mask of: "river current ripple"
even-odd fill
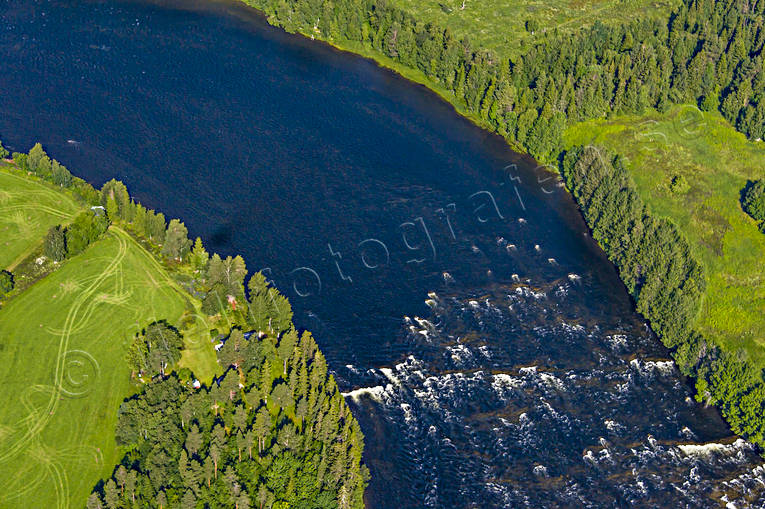
[[[395,478],[406,471],[407,490],[377,495],[405,507],[700,507],[704,506],[755,507],[765,506],[765,472],[753,447],[742,439],[729,438],[710,442],[699,441],[710,429],[674,365],[640,324],[626,325],[583,316],[581,306],[587,283],[574,274],[550,282],[522,280],[512,284],[496,284],[477,289],[431,293],[427,301],[433,312],[426,318],[405,317],[402,337],[415,352],[389,368],[372,369],[361,374],[351,366],[339,371],[352,379],[368,378],[368,385],[346,393],[373,436],[399,437],[386,443],[388,450],[375,471]]]

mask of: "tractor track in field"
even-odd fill
[[[120,247],[105,269],[81,292],[68,312],[59,342],[53,386],[37,384],[29,388],[22,396],[23,404],[30,413],[19,422],[27,429],[21,436],[5,441],[4,446],[0,451],[0,463],[8,461],[29,448],[30,444],[37,439],[55,413],[63,396],[68,394],[65,384],[65,368],[70,338],[83,311],[87,317],[93,312],[92,307],[101,301],[92,298],[106,279],[114,275],[119,275],[119,268],[127,252],[127,242],[123,235],[116,232],[111,233],[118,241]],[[68,485],[65,472],[50,459],[50,455],[44,454],[43,448],[37,448],[37,454],[33,453],[45,466],[56,482],[56,489],[59,501],[58,506],[64,508],[69,506]],[[30,398],[33,392],[46,392],[50,393],[47,405],[42,408],[37,407]],[[10,498],[6,495],[2,499],[16,498],[16,494]],[[5,445],[12,441],[11,446]]]

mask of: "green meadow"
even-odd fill
[[[765,235],[759,232],[756,223],[740,207],[740,194],[748,180],[765,178],[765,143],[748,141],[743,134],[737,132],[717,113],[703,113],[692,106],[680,106],[665,114],[653,113],[641,116],[623,116],[577,124],[566,131],[565,142],[567,147],[591,143],[602,146],[626,158],[626,166],[642,198],[654,214],[670,218],[684,233],[707,270],[707,291],[696,327],[705,336],[719,341],[731,351],[743,351],[761,367],[765,367]],[[688,183],[673,186],[673,180]]]
[[[81,507],[97,480],[111,475],[111,470],[121,456],[114,439],[117,410],[123,399],[135,391],[124,356],[131,337],[151,321],[163,319],[183,329],[187,349],[181,362],[203,379],[211,378],[217,366],[205,319],[196,313],[200,304],[180,288],[153,256],[124,231],[113,225],[103,238],[13,299],[0,312],[0,363],[4,390],[0,394],[0,476],[5,482],[0,498],[0,507]],[[43,227],[34,234],[42,239]]]
[[[654,16],[666,17],[673,7],[680,3],[676,0],[554,0],[543,2],[539,0],[527,0],[519,1],[501,0],[490,2],[474,0],[407,0],[393,0],[393,4],[414,15],[416,19],[446,27],[459,38],[468,38],[475,49],[490,49],[501,55],[511,56],[537,40],[546,33],[557,31],[562,33],[578,31],[599,21],[611,25]],[[536,24],[532,33],[525,28],[527,19]]]
[[[9,165],[1,165],[0,170],[0,269],[12,268],[41,244],[46,232],[51,226],[68,223],[83,207],[66,193],[57,190],[51,185],[32,178],[28,178],[17,172],[11,172]]]

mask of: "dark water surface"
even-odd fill
[[[96,186],[113,177],[123,180],[142,203],[184,220],[193,235],[201,235],[210,249],[225,255],[243,253],[251,270],[264,269],[292,300],[298,325],[313,330],[367,435],[366,461],[373,475],[368,498],[369,507],[563,507],[763,505],[762,470],[751,446],[732,437],[715,412],[699,407],[664,350],[639,319],[615,273],[588,235],[576,208],[555,177],[510,151],[502,141],[471,125],[433,95],[366,61],[272,28],[250,9],[230,2],[62,1],[3,0],[0,13],[1,98],[0,137],[11,150],[25,150],[40,140],[51,154]]]

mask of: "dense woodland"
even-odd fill
[[[218,361],[226,371],[211,386],[195,389],[183,375],[157,376],[136,396],[124,402],[120,408],[116,434],[117,442],[129,450],[110,478],[101,483],[88,500],[88,508],[176,507],[299,508],[363,508],[362,496],[369,474],[361,464],[363,437],[332,377],[328,374],[327,365],[310,333],[298,333],[289,323],[287,330],[269,329],[246,339],[241,329],[234,328],[218,353]],[[255,291],[267,292],[265,281],[256,275],[251,286]],[[157,359],[155,368],[159,371],[167,359]]]
[[[209,338],[222,344],[217,353],[220,374],[209,385],[195,384],[193,372],[176,368],[183,348],[183,335],[174,326],[163,321],[148,323],[134,339],[125,355],[140,392],[123,402],[119,411],[116,439],[126,453],[109,478],[98,483],[86,504],[90,508],[196,507],[275,508],[363,508],[363,494],[370,475],[362,462],[363,436],[310,333],[295,330],[290,303],[258,272],[249,278],[243,258],[210,256],[198,237],[193,243],[184,224],[133,202],[124,184],[115,180],[108,181],[99,192],[70,173],[37,145],[27,154],[12,155],[18,167],[61,187],[68,188],[92,209],[79,214],[70,225],[51,227],[44,241],[44,254],[59,263],[82,252],[114,223],[125,229],[141,241],[190,292],[203,299],[201,309],[221,330],[212,330]],[[13,275],[4,271],[0,275],[0,296],[13,288]]]

